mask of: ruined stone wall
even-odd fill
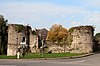
[[[27,27],[24,26],[24,28],[22,29],[21,30],[20,29],[18,30],[18,25],[17,24],[10,24],[8,25],[8,46],[7,46],[7,54],[8,56],[13,56],[13,55],[16,55],[16,52],[17,52],[18,48],[21,48],[22,47],[22,44],[21,43],[23,42],[23,38],[25,38],[25,41],[24,42],[26,43],[27,47],[30,47],[31,52],[36,52],[37,47],[38,48],[38,36],[37,35],[34,35],[32,34],[32,30],[31,29],[27,29]],[[37,46],[35,47],[35,45]],[[20,30],[20,31],[19,31]]]
[[[72,33],[71,32],[72,40],[70,47],[71,51],[69,52],[74,53],[89,53],[93,51],[93,32],[94,30],[92,26],[83,26],[79,27],[74,27]]]
[[[7,56],[11,55],[15,55],[16,53],[16,52],[17,46],[16,48],[17,44],[17,40],[16,42],[17,37],[17,33],[14,26],[13,25],[9,25],[8,28],[8,43],[7,52]]]
[[[67,45],[61,46],[56,45],[52,45],[48,47],[48,52],[51,51],[53,52],[51,53],[66,53],[70,51],[68,50],[69,48]]]
[[[30,49],[32,53],[37,53],[38,51],[38,36],[36,35],[30,34]]]
[[[11,56],[16,55],[16,53],[19,47],[20,48],[21,47],[20,43],[22,42],[24,36],[25,38],[26,36],[24,32],[17,32],[16,27],[16,25],[15,24],[11,24],[9,25],[8,26],[8,41],[7,52],[7,56]]]

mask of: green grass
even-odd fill
[[[35,54],[27,55],[23,58],[55,58],[63,57],[67,57],[78,56],[82,54],[69,53],[53,53],[51,54],[43,54],[43,57],[42,56],[41,54]]]
[[[10,56],[4,55],[0,55],[0,59],[16,59],[16,56]]]
[[[82,55],[83,54],[70,53],[54,53],[50,54],[43,54],[43,57],[42,56],[41,54],[31,54],[25,55],[25,57],[20,56],[21,59],[27,59],[38,58],[53,58],[66,57],[70,57]],[[0,59],[16,59],[16,56],[12,56],[0,55]]]

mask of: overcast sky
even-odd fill
[[[95,33],[100,32],[100,0],[0,0],[0,14],[4,16],[9,22],[7,23],[16,24],[14,23],[20,24],[27,25],[27,24],[31,26],[32,26],[33,30],[35,28],[45,28],[49,29],[53,24],[60,24],[64,26],[64,27],[68,29],[74,26],[91,25],[97,28],[95,28]]]

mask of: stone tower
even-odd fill
[[[7,53],[8,56],[12,56],[16,55],[18,48],[21,48],[23,45],[24,43],[29,49],[29,51],[30,49],[32,53],[34,49],[32,49],[35,44],[38,45],[36,44],[38,44],[37,40],[37,36],[32,34],[32,32],[31,27],[27,26],[25,26],[17,24],[9,24],[8,27],[8,40]],[[37,43],[35,43],[35,42],[36,42]]]
[[[69,30],[70,34],[71,42],[70,46],[71,50],[69,51],[72,53],[89,53],[93,51],[93,40],[94,28],[91,26],[81,26],[77,27],[74,27]]]
[[[9,24],[8,27],[8,41],[7,54],[8,56],[13,55],[11,56],[16,55],[17,50],[20,46],[20,43],[25,41],[26,43],[26,38],[25,40],[26,36],[24,31],[21,31],[21,32],[17,30],[17,26],[20,26],[16,24]],[[23,25],[23,27],[24,27],[24,26]]]

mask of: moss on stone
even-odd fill
[[[22,25],[16,25],[16,29],[19,33],[20,32],[24,29],[24,26]]]
[[[33,35],[37,35],[35,31],[33,29],[32,33]]]
[[[81,30],[85,29],[90,30],[91,28],[94,32],[94,27],[92,26],[80,26],[76,27],[73,27],[69,29],[70,34],[71,33],[75,30],[73,29]]]
[[[75,29],[78,30],[90,30],[90,28],[93,32],[94,31],[94,27],[92,26],[76,26],[78,27],[73,27],[69,29],[68,37],[67,38],[67,42],[69,46],[72,44],[73,39],[73,35],[72,34]]]
[[[70,32],[68,33],[67,42],[67,43],[69,47],[72,43],[73,39],[73,37]]]

